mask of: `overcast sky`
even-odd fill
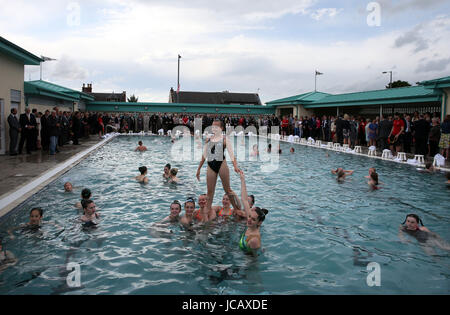
[[[405,80],[411,83],[450,75],[450,0],[378,0],[380,11],[368,11],[369,1],[354,0],[340,1],[314,0],[189,0],[96,0],[82,1],[46,0],[0,0],[0,36],[37,55],[44,55],[58,60],[44,63],[43,79],[81,91],[82,83],[92,83],[94,92],[127,92],[127,96],[134,94],[143,102],[167,102],[170,88],[177,85],[177,55],[181,54],[181,91],[221,91],[259,93],[263,102],[308,92],[314,90],[314,73],[316,69],[325,74],[318,77],[318,91],[332,93],[342,93],[385,88],[390,78],[381,72],[394,70],[394,80]],[[25,80],[39,80],[39,66],[26,66]]]

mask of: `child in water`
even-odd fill
[[[138,147],[136,147],[135,151],[143,152],[147,151],[147,147],[143,145],[143,142],[141,141],[138,142]]]
[[[13,253],[7,250],[3,250],[3,241],[1,237],[0,239],[0,273],[4,271],[7,268],[16,264],[17,262],[17,260]]]
[[[64,185],[64,188],[65,192],[72,192],[73,190],[73,186],[70,182],[66,182]]]
[[[170,170],[169,181],[167,182],[172,183],[180,184],[181,182],[179,178],[177,178],[178,169],[177,168],[173,168]]]
[[[96,226],[98,223],[99,215],[96,211],[96,206],[95,204],[92,200],[82,201],[83,211],[84,209],[84,215],[80,217],[81,221],[85,224],[82,224],[86,227]]]
[[[27,230],[27,229],[34,230],[38,230],[41,226],[41,221],[43,217],[43,210],[40,208],[33,208],[30,212],[29,222],[18,227],[9,230],[8,233],[9,234],[11,239],[14,239],[15,237],[13,233],[14,231],[18,229]]]
[[[138,182],[147,184],[148,182],[147,172],[147,168],[146,166],[143,166],[139,167],[139,169],[140,173],[142,174],[135,177],[135,178]]]
[[[346,177],[352,175],[354,171],[352,170],[345,170],[341,168],[339,168],[335,170],[330,171],[333,172],[331,173],[337,175],[337,181],[340,182],[344,181]]]

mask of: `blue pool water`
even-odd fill
[[[398,227],[408,213],[418,213],[427,227],[446,241],[450,241],[449,222],[450,189],[445,188],[445,176],[421,174],[410,166],[296,145],[296,154],[289,154],[290,144],[281,143],[282,152],[278,171],[261,172],[262,162],[240,161],[239,165],[246,173],[248,192],[255,195],[257,205],[271,210],[262,227],[262,249],[257,257],[248,256],[238,249],[238,239],[245,227],[243,222],[216,223],[189,231],[173,225],[158,227],[153,225],[168,215],[171,201],[206,192],[204,166],[200,184],[195,177],[198,161],[173,162],[170,154],[171,144],[169,138],[132,136],[116,138],[21,205],[10,215],[0,222],[0,234],[3,238],[4,249],[9,250],[19,259],[17,264],[0,274],[0,294],[318,294],[450,294],[450,253],[434,247],[435,254],[430,256],[416,240],[406,236],[410,243],[401,243],[398,236]],[[90,188],[101,215],[101,223],[97,229],[83,230],[78,219],[80,214],[74,206],[83,187]],[[44,225],[39,232],[15,232],[13,241],[7,235],[7,230],[27,222],[29,210],[37,205],[45,210]],[[162,168],[168,162],[180,169],[178,176],[185,184],[177,186],[169,185],[162,180]],[[71,262],[79,264],[81,273],[81,288],[69,288],[66,281],[69,271],[65,267]],[[366,267],[369,262],[377,262],[381,268],[381,287],[368,287],[366,280],[369,273]],[[384,187],[380,191],[370,192],[365,177],[370,166],[376,168]],[[356,171],[344,184],[338,184],[330,170],[341,166]],[[132,180],[141,165],[149,167],[149,185],[141,185]],[[240,196],[239,176],[231,170],[232,189]],[[140,139],[150,150],[144,153],[132,152]],[[223,190],[219,179],[214,204],[221,204]],[[63,183],[70,180],[76,188],[74,193],[64,193]]]

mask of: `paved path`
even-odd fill
[[[0,180],[0,199],[10,193],[25,185],[54,167],[72,157],[76,154],[96,144],[102,140],[96,136],[92,136],[88,139],[80,139],[80,145],[66,145],[62,147],[59,147],[60,152],[52,156],[45,152],[39,151],[34,152],[30,155],[24,154],[16,156],[10,156],[8,155],[0,156],[1,173]]]

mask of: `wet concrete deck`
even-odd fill
[[[89,148],[96,144],[102,140],[95,136],[92,136],[88,139],[80,139],[80,145],[64,145],[63,147],[59,147],[60,152],[55,155],[50,155],[46,152],[40,151],[34,151],[31,155],[25,154],[14,156],[4,155],[0,157],[1,172],[0,181],[0,199],[15,191],[21,187],[27,184],[59,164],[71,158],[76,154]]]

